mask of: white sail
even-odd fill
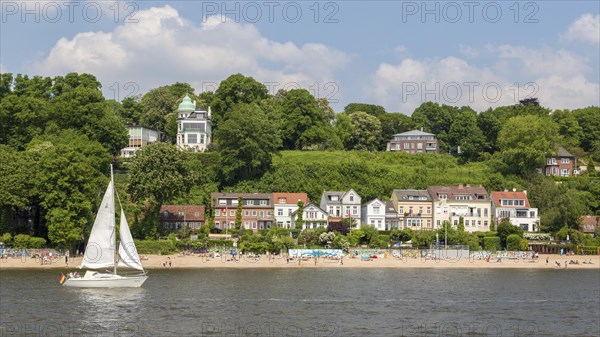
[[[129,228],[124,212],[121,209],[120,232],[120,239],[119,252],[120,260],[118,265],[120,266],[132,268],[139,270],[144,270],[141,262],[131,234]]]
[[[85,254],[80,268],[97,269],[109,268],[115,266],[115,252],[116,246],[114,195],[114,188],[112,180],[108,186],[97,213],[87,245],[85,250]]]

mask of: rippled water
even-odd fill
[[[138,289],[74,289],[61,287],[58,283],[59,271],[0,271],[0,336],[512,336],[600,336],[600,273],[596,270],[468,270],[383,269],[228,270],[153,270],[144,286]]]

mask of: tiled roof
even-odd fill
[[[405,190],[393,190],[393,193],[397,195],[398,201],[427,201],[431,202],[432,200],[431,196],[427,190],[426,190],[425,190],[403,189]],[[418,197],[419,198],[424,197],[427,199],[423,200],[409,200],[410,196],[414,197]]]
[[[185,218],[185,221],[197,221],[201,222],[205,221],[205,206],[201,205],[162,205],[160,209],[159,218],[160,221],[183,221]],[[180,215],[180,211],[184,213],[184,215]]]
[[[510,191],[501,192],[497,191],[491,192],[491,197],[492,201],[496,207],[506,207],[513,208],[516,206],[502,206],[500,200],[505,199],[510,199],[514,200],[516,199],[521,200],[525,200],[525,206],[520,206],[529,208],[531,207],[528,200],[526,192]]]
[[[300,199],[305,205],[308,203],[308,197],[306,193],[291,193],[275,192],[277,193],[273,193],[273,201],[275,204],[279,204],[279,200],[282,198],[286,198],[285,204],[291,204],[296,205]]]
[[[418,130],[411,130],[413,131],[404,132],[404,133],[396,134],[393,136],[436,136],[433,134],[429,133]]]
[[[447,200],[457,200],[456,197],[458,195],[464,196],[466,195],[471,196],[471,200],[488,201],[488,196],[485,188],[481,186],[457,185],[459,186],[429,186],[427,189],[434,200],[440,200],[439,194],[444,194],[447,196]]]

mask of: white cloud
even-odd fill
[[[409,114],[424,101],[432,101],[456,106],[469,105],[479,112],[491,107],[515,104],[520,100],[527,97],[538,97],[542,105],[552,108],[575,108],[599,104],[600,85],[585,78],[585,73],[591,69],[584,58],[563,50],[554,51],[548,48],[536,49],[520,46],[502,45],[500,46],[486,46],[483,51],[491,57],[488,66],[476,66],[463,59],[455,57],[448,57],[440,59],[420,59],[406,58],[398,64],[381,63],[373,76],[369,96],[386,107],[388,111],[398,111]]]
[[[565,33],[561,34],[561,38],[568,41],[579,41],[598,45],[600,42],[600,14],[596,14],[595,16],[591,14],[584,14],[571,24],[571,25]]]
[[[299,45],[289,42],[272,41],[262,35],[255,26],[228,21],[221,22],[220,17],[208,18],[204,24],[198,26],[181,17],[175,9],[167,5],[159,8],[155,7],[135,13],[138,23],[126,23],[109,32],[86,32],[75,35],[72,39],[62,38],[56,43],[46,57],[30,65],[32,72],[43,75],[55,75],[70,72],[88,72],[96,75],[106,88],[115,83],[122,87],[127,82],[137,82],[141,93],[157,86],[187,81],[199,91],[209,83],[217,83],[232,74],[239,72],[263,82],[278,82],[281,89],[286,83],[297,82],[306,89],[315,82],[322,84],[334,80],[334,71],[348,62],[348,55],[319,43]]]

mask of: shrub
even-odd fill
[[[157,254],[168,255],[172,254],[176,252],[176,248],[174,242],[170,240],[159,241],[151,240],[136,240],[135,243],[137,250],[139,254]]]
[[[30,236],[25,234],[19,234],[14,237],[13,242],[13,248],[18,249],[25,249],[29,247]]]
[[[28,248],[35,249],[43,248],[46,244],[46,240],[44,238],[36,237],[31,237],[29,240]]]
[[[520,235],[516,234],[512,234],[508,236],[506,240],[507,244],[506,243],[507,249],[507,250],[511,251],[515,251],[520,250],[520,244],[522,239],[521,239]]]
[[[528,243],[529,244],[528,240],[524,239],[522,239],[519,244],[519,249],[522,251],[526,251],[530,248],[529,247]]]
[[[483,238],[484,246],[485,250],[490,251],[496,251],[500,249],[501,245],[500,238],[495,236],[490,236],[492,237],[485,237]]]

